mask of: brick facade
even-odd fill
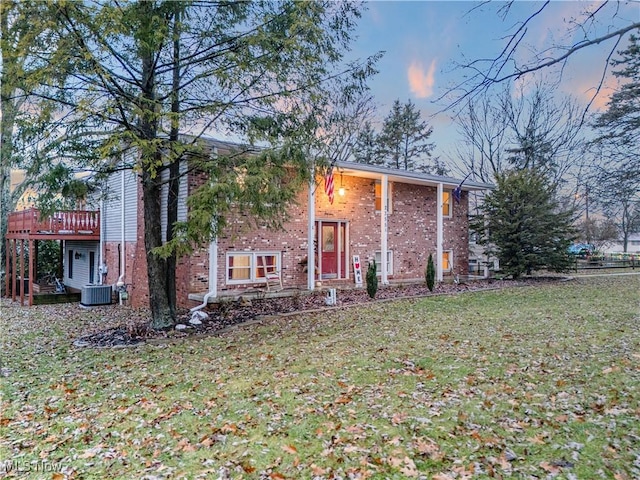
[[[241,216],[230,220],[224,235],[218,238],[217,274],[218,294],[255,289],[264,285],[256,284],[227,285],[226,277],[227,252],[253,252],[260,251],[281,252],[282,279],[284,286],[306,288],[307,276],[303,262],[307,256],[307,203],[308,193],[305,189],[288,211],[288,218],[282,230],[276,231],[263,227],[251,228],[249,219]],[[388,216],[388,249],[393,251],[393,272],[389,274],[389,280],[410,280],[423,278],[429,253],[436,254],[436,187],[394,182],[389,182],[389,192],[392,199],[391,212]],[[315,221],[338,221],[346,223],[348,232],[347,256],[348,280],[332,280],[336,283],[353,283],[352,255],[359,255],[364,264],[380,249],[381,236],[380,213],[375,211],[375,179],[345,176],[336,178],[336,193],[331,205],[320,181],[316,191]],[[176,274],[178,305],[190,308],[198,303],[187,298],[190,293],[206,293],[209,289],[209,247],[205,246],[196,250],[190,255],[179,260]],[[454,204],[451,218],[445,217],[443,223],[443,250],[453,252],[453,271],[444,274],[466,274],[468,269],[468,193],[463,192],[460,204]],[[139,188],[138,205],[138,242],[127,242],[127,268],[125,282],[130,285],[131,305],[135,307],[148,305],[148,289],[144,243],[144,228],[141,193]],[[118,276],[118,242],[107,242],[105,252],[107,265],[116,266],[109,271],[105,282],[116,283]],[[190,175],[188,185],[189,192],[193,191],[207,179],[198,173]],[[342,183],[346,191],[345,196],[339,196],[338,189]],[[322,280],[326,286],[333,281]]]

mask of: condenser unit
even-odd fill
[[[82,287],[81,292],[81,304],[85,306],[103,305],[110,304],[112,300],[112,289],[110,285],[87,285]]]

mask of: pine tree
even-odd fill
[[[352,153],[355,161],[359,163],[363,163],[373,165],[384,165],[384,160],[380,155],[378,143],[378,137],[371,123],[367,121],[358,134],[354,148]]]
[[[428,141],[433,130],[426,122],[421,120],[421,114],[410,100],[405,105],[401,105],[400,101],[396,99],[389,114],[384,121],[382,130],[378,138],[379,153],[387,166],[398,169],[411,170],[430,171],[432,167],[428,164],[434,145]]]
[[[555,196],[553,187],[545,176],[535,170],[526,169],[517,171],[510,171],[497,175],[497,188],[486,195],[483,205],[479,207],[481,213],[473,220],[473,229],[477,231],[480,237],[480,243],[488,245],[488,253],[496,255],[500,261],[501,270],[515,278],[545,268],[556,272],[566,271],[571,265],[571,259],[567,249],[575,237],[575,231],[572,225],[573,211],[561,210]]]

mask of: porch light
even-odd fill
[[[341,171],[340,178],[340,187],[338,191],[338,193],[340,196],[344,196],[345,194],[345,189],[343,186],[343,175]]]

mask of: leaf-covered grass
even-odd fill
[[[24,471],[10,470],[9,476],[36,478],[365,478],[608,478],[623,479],[640,478],[640,276],[605,278],[586,278],[564,283],[377,304],[276,319],[216,337],[167,345],[101,350],[75,349],[69,340],[95,321],[90,311],[71,314],[64,307],[17,307],[3,304],[3,368],[0,428],[0,459]]]

